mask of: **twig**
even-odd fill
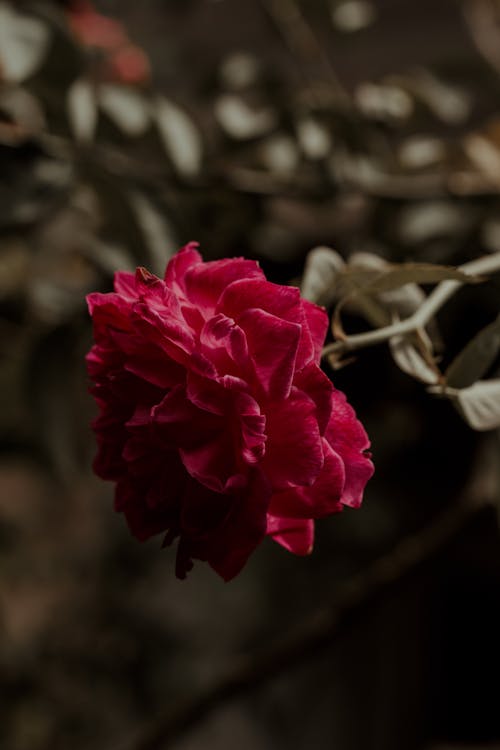
[[[490,499],[471,502],[476,492],[467,492],[463,499],[445,511],[427,527],[403,540],[391,551],[340,587],[330,606],[320,610],[271,646],[257,654],[251,654],[237,663],[231,670],[162,717],[129,746],[127,750],[161,750],[205,718],[221,704],[240,697],[293,668],[328,645],[346,629],[352,626],[377,598],[386,593],[397,583],[428,561],[463,530],[478,511],[485,508]]]
[[[349,336],[342,340],[336,341],[324,347],[322,353],[323,358],[333,354],[338,354],[377,344],[388,340],[394,336],[404,335],[424,328],[436,313],[458,289],[462,286],[463,282],[456,280],[446,280],[439,284],[415,313],[409,317],[396,323],[363,333]],[[457,268],[466,275],[477,275],[496,272],[500,270],[500,253],[494,253],[464,264]]]

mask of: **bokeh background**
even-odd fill
[[[218,701],[165,745],[175,750],[228,749],[444,750],[500,748],[500,542],[498,530],[498,435],[472,431],[448,401],[432,398],[421,384],[399,370],[384,346],[360,352],[353,363],[330,375],[356,408],[372,439],[376,473],[367,490],[364,507],[317,523],[316,549],[308,559],[294,558],[269,541],[261,545],[239,577],[227,585],[199,563],[184,583],[173,578],[173,550],[134,541],[112,507],[112,487],[92,477],[91,403],[83,360],[92,340],[84,299],[87,292],[109,290],[114,270],[144,265],[160,274],[172,252],[189,240],[199,240],[206,260],[237,254],[258,259],[273,282],[299,283],[308,250],[319,245],[334,246],[343,257],[366,251],[393,262],[419,261],[455,265],[500,249],[500,3],[490,0],[144,0],[7,3],[0,1],[0,747],[6,750],[146,750],[145,733],[183,700],[204,689],[241,659],[278,646],[298,626],[342,601],[347,585],[387,556],[390,584],[363,587],[335,633],[296,658]],[[438,316],[442,363],[445,367],[475,332],[498,316],[499,284],[494,281],[462,290]],[[345,317],[348,330],[359,330],[367,324],[355,315]],[[391,552],[410,536],[409,557]]]

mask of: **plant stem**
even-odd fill
[[[387,326],[359,334],[355,334],[329,344],[323,348],[322,356],[327,357],[332,354],[336,354],[353,351],[357,349],[377,344],[388,340],[394,336],[404,335],[416,331],[425,327],[436,313],[461,286],[463,282],[456,280],[448,280],[442,282],[435,288],[416,312],[410,317]],[[500,270],[500,252],[488,255],[461,265],[457,269],[468,275],[478,275],[496,272]]]

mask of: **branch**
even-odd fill
[[[405,335],[423,329],[437,312],[464,283],[457,280],[448,280],[440,283],[427,298],[420,308],[410,317],[387,326],[359,334],[355,334],[334,342],[324,347],[322,353],[322,357],[327,357],[332,354],[337,354],[353,351],[360,348],[377,344],[386,341],[395,336]],[[496,272],[500,270],[500,253],[495,253],[464,264],[457,268],[466,275],[477,275]]]
[[[393,550],[380,558],[367,569],[340,586],[334,599],[327,608],[322,608],[260,653],[249,655],[239,661],[218,679],[181,703],[149,728],[129,746],[128,750],[160,750],[204,719],[223,703],[239,698],[288,671],[327,646],[344,631],[355,624],[376,599],[391,590],[393,586],[412,573],[455,538],[468,524],[473,516],[486,507],[487,501],[477,503],[477,492],[485,488],[473,487],[461,500],[445,511],[427,527],[397,544]]]

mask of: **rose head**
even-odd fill
[[[116,272],[113,293],[88,295],[88,303],[94,326],[95,343],[86,360],[100,414],[93,424],[99,446],[93,467],[100,477],[116,482],[115,509],[124,513],[132,533],[141,541],[163,532],[166,545],[178,537],[176,574],[183,578],[195,559],[207,561],[226,581],[234,577],[266,534],[290,551],[304,556],[313,546],[314,520],[341,510],[343,505],[358,507],[373,467],[365,452],[369,444],[364,430],[344,398],[322,371],[318,365],[328,322],[325,310],[301,298],[298,289],[269,283],[256,262],[238,258],[204,263],[192,242],[169,261],[163,281],[140,267],[135,274]]]

